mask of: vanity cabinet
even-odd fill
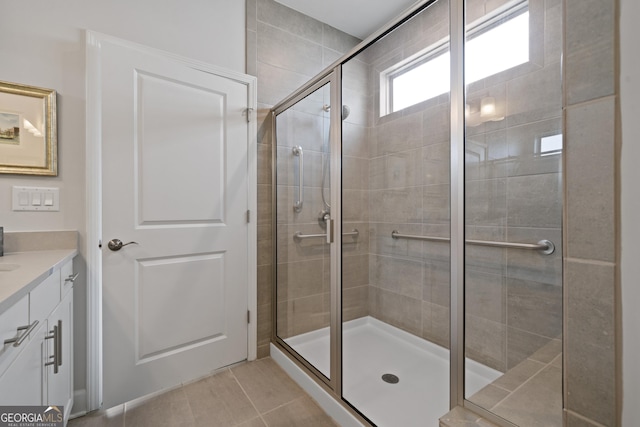
[[[16,340],[19,345],[14,342],[5,343],[0,358],[0,405],[47,405],[64,406],[66,424],[73,405],[73,282],[72,261],[68,261],[60,268],[55,270],[17,303],[0,315],[3,330],[9,325],[13,325],[13,331],[9,341]],[[3,341],[7,339],[5,334]]]
[[[57,337],[49,339],[45,344],[45,360],[52,364],[44,367],[47,381],[47,405],[64,405],[65,413],[65,419],[68,419],[73,403],[73,347],[72,343],[73,307],[73,293],[69,291],[47,321],[49,332],[48,336],[52,337],[57,334]]]

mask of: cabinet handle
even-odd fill
[[[13,343],[13,346],[16,347],[20,346],[22,343],[28,336],[37,326],[39,324],[39,320],[35,320],[31,325],[22,326],[17,328],[17,331],[25,331],[20,336],[13,338],[5,340],[4,342],[5,346],[7,344]]]
[[[79,274],[80,273],[75,273],[74,275],[70,275],[69,277],[65,279],[65,282],[70,282],[74,283],[77,278]]]
[[[62,359],[63,339],[63,335],[62,320],[58,320],[58,333],[57,350],[56,350],[58,366],[62,366]]]
[[[61,321],[58,321],[58,325],[54,325],[52,331],[50,331],[50,334],[45,336],[45,340],[52,339],[54,340],[54,354],[49,358],[54,359],[50,362],[47,362],[43,365],[48,366],[54,366],[54,374],[58,374],[60,364],[59,359],[60,338],[61,326]]]

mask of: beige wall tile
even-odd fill
[[[505,353],[506,343],[506,328],[503,322],[497,322],[467,314],[465,324],[465,355],[476,361],[486,365],[502,372],[506,372],[506,357]]]
[[[596,423],[581,416],[573,412],[569,411],[565,411],[566,415],[566,420],[565,427],[599,427],[602,425]]]
[[[273,26],[258,21],[257,28],[258,42],[257,57],[259,62],[299,73],[306,75],[312,75],[322,68],[322,47],[319,43],[297,36]],[[281,54],[286,51],[285,55]]]
[[[537,374],[493,408],[493,412],[517,425],[526,426],[563,426],[562,389],[562,370],[550,365]]]
[[[566,10],[566,47],[568,52],[576,52],[591,48],[595,44],[606,42],[614,38],[615,24],[615,3],[611,1],[587,0],[565,0]]]
[[[562,286],[562,229],[508,227],[509,242],[537,243],[542,240],[550,240],[554,245],[556,250],[552,254],[546,255],[539,251],[529,251],[518,249],[507,249],[508,262],[506,275],[510,278],[534,281],[558,286]]]
[[[614,293],[615,273],[613,265],[593,264],[568,260],[566,278],[567,294],[566,316],[567,320],[566,333],[566,387],[565,404],[567,409],[605,425],[615,425],[616,419],[615,399],[616,393],[615,325],[614,310]]]
[[[595,44],[586,50],[569,53],[566,57],[566,79],[568,104],[572,105],[615,94],[615,51],[613,39],[599,44]]]
[[[470,397],[467,398],[472,402],[486,409],[491,410],[496,404],[504,399],[509,393],[509,391],[503,389],[490,384],[479,391]]]
[[[255,29],[256,23],[257,22],[253,21],[254,30],[247,29],[246,34],[246,65],[245,72],[250,75],[255,76],[257,75],[257,35]]]
[[[501,323],[505,323],[507,315],[506,293],[505,278],[502,276],[484,273],[475,270],[467,269],[465,279],[465,314],[471,315]]]
[[[323,24],[316,20],[281,4],[271,0],[257,0],[257,18],[259,22],[264,22],[309,40],[318,42],[322,40]]]
[[[614,127],[615,107],[613,99],[606,99],[593,103],[572,107],[567,110],[567,143],[566,151],[567,209],[568,214],[566,247],[568,257],[605,261],[613,261],[615,256],[615,220]]]
[[[562,330],[562,287],[533,281],[522,280],[509,278],[507,282],[507,321],[510,328],[514,328],[549,338],[555,338],[561,336]]]
[[[507,85],[507,126],[513,126],[556,117],[562,108],[562,97],[560,63],[557,63],[509,81]]]
[[[465,218],[467,225],[478,226],[502,226],[506,225],[507,213],[507,183],[505,179],[494,179],[496,180],[473,181],[466,182],[465,199]]]
[[[516,366],[526,359],[530,358],[534,354],[549,343],[551,338],[536,334],[525,330],[512,327],[508,324],[507,331],[507,368],[510,369]]]
[[[558,173],[550,173],[513,177],[507,178],[507,222],[509,227],[533,227],[560,228],[562,224],[562,176]]]

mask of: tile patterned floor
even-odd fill
[[[305,392],[282,371],[272,359],[265,358],[226,369],[212,376],[168,392],[137,405],[127,403],[122,407],[102,413],[92,414],[69,421],[69,427],[175,427],[179,426],[190,427],[210,426],[223,427],[276,427],[294,426],[333,427],[338,426]]]

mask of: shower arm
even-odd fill
[[[303,150],[301,146],[293,146],[292,151],[293,155],[299,157],[299,163],[298,196],[298,200],[294,204],[293,208],[296,213],[300,213],[303,207],[304,189],[304,167]]]
[[[544,239],[535,244],[517,243],[493,241],[471,240],[465,240],[466,244],[481,246],[516,249],[537,250],[541,251],[542,254],[549,255],[555,252],[555,244],[549,240]],[[397,230],[393,230],[391,234],[393,239],[408,239],[428,241],[438,241],[449,242],[450,238],[440,237],[424,236],[416,235],[400,234]]]

